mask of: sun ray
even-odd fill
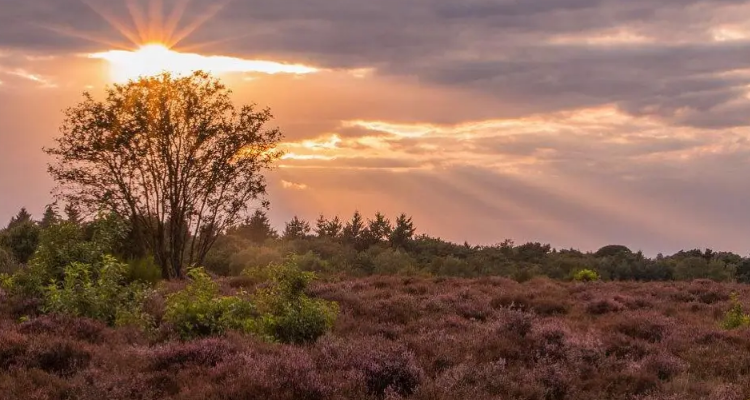
[[[150,0],[149,15],[148,40],[150,42],[164,43],[165,38],[163,28],[163,4],[162,0]]]
[[[119,42],[102,38],[101,35],[94,35],[81,32],[69,27],[50,25],[43,25],[37,24],[40,28],[49,30],[56,33],[63,35],[82,39],[117,49],[131,49],[132,45],[125,42]]]
[[[101,17],[122,35],[136,45],[142,42],[139,39],[137,34],[130,29],[124,24],[115,17],[105,10],[99,6],[94,4],[91,0],[80,0],[85,4]]]
[[[246,33],[248,34],[244,34],[222,39],[204,42],[196,43],[184,46],[166,46],[182,52],[197,52],[205,48],[227,43],[233,41],[239,40],[248,37],[252,35],[251,33]]]
[[[140,40],[135,43],[142,44],[147,43],[149,39],[147,36],[148,23],[146,20],[145,14],[137,0],[126,0],[126,4],[130,14],[139,36]]]
[[[164,31],[165,39],[164,44],[168,47],[174,47],[175,44],[173,40],[175,34],[178,26],[184,15],[191,0],[177,0],[177,2],[174,6],[170,14],[167,18],[164,24]]]
[[[220,2],[219,2],[208,8],[205,13],[187,26],[178,32],[173,40],[173,45],[177,45],[188,36],[196,31],[225,8],[233,0],[225,0]]]

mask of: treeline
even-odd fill
[[[647,257],[620,245],[606,246],[595,252],[583,252],[572,249],[553,249],[550,244],[534,243],[515,244],[511,239],[492,246],[473,246],[467,243],[457,244],[424,234],[419,235],[411,217],[402,214],[392,221],[380,212],[368,219],[357,211],[347,220],[322,216],[312,223],[296,217],[286,223],[282,232],[274,230],[265,212],[259,210],[243,223],[221,234],[207,256],[204,267],[217,275],[236,276],[250,268],[281,262],[292,256],[303,269],[323,273],[363,276],[381,274],[426,275],[464,277],[501,276],[523,281],[539,276],[563,280],[571,279],[576,272],[586,269],[596,271],[603,280],[659,281],[705,279],[750,283],[750,259],[733,253],[697,249],[684,251],[668,256]],[[79,225],[83,234],[95,231],[89,227],[102,223],[101,218],[91,222],[84,222],[74,208],[66,208],[64,217],[60,215],[54,206],[48,206],[40,220],[35,219],[23,208],[0,233],[0,272],[12,272],[25,265],[36,251],[42,232],[62,222]],[[126,231],[117,247],[123,259],[143,252],[133,249]],[[131,265],[138,266],[145,263],[130,259]]]
[[[258,210],[250,220],[220,237],[206,260],[206,267],[218,274],[235,276],[246,267],[274,262],[292,253],[303,266],[312,271],[358,275],[387,274],[418,274],[463,277],[501,276],[523,281],[539,275],[562,280],[572,279],[575,273],[584,269],[596,271],[604,280],[660,281],[703,279],[750,282],[750,260],[734,253],[697,249],[679,252],[673,255],[649,258],[622,245],[606,246],[595,252],[583,252],[572,249],[554,249],[550,244],[534,243],[515,244],[511,239],[492,246],[473,246],[467,243],[457,244],[424,234],[417,235],[413,219],[403,214],[392,222],[379,212],[368,220],[357,211],[348,221],[321,216],[313,223],[294,217],[280,234],[274,230],[264,212]]]

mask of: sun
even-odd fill
[[[63,27],[48,27],[62,34],[82,38],[105,45],[111,50],[83,55],[87,57],[104,60],[108,63],[110,79],[115,82],[120,83],[146,76],[154,76],[166,71],[176,75],[184,75],[199,70],[216,74],[234,73],[287,74],[299,75],[319,72],[317,68],[306,65],[214,55],[208,55],[189,52],[186,47],[180,45],[181,51],[177,51],[177,46],[226,7],[232,0],[218,0],[211,2],[211,6],[197,13],[198,17],[183,24],[181,22],[191,0],[176,0],[173,10],[165,13],[162,0],[125,0],[124,3],[131,18],[130,22],[120,16],[124,14],[104,6],[112,3],[95,0],[80,0],[88,5],[126,39],[129,43],[120,43],[103,39],[95,35]],[[220,43],[239,39],[246,35],[200,44],[194,44],[189,47],[193,51]]]
[[[153,76],[165,72],[169,72],[176,75],[184,75],[200,70],[217,74],[236,72],[252,72],[270,74],[284,73],[291,74],[306,74],[317,72],[317,68],[295,64],[287,64],[270,61],[251,60],[222,56],[209,56],[192,53],[182,53],[169,49],[166,45],[159,43],[149,43],[134,51],[114,50],[89,55],[90,57],[109,61],[112,80],[120,83],[146,76]]]

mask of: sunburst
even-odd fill
[[[197,17],[190,21],[184,20],[191,0],[177,0],[171,10],[165,10],[163,0],[146,0],[145,4],[140,0],[125,0],[130,21],[119,19],[112,10],[103,5],[102,1],[88,0],[81,0],[103,19],[128,42],[122,43],[102,39],[94,35],[63,27],[47,27],[59,33],[94,41],[108,47],[108,50],[89,54],[90,58],[106,60],[110,67],[111,80],[122,82],[144,76],[152,76],[166,71],[176,74],[185,74],[197,70],[202,70],[218,74],[234,72],[248,72],[270,74],[284,73],[291,74],[309,74],[319,70],[315,68],[299,64],[293,64],[263,60],[253,60],[215,55],[205,55],[194,52],[180,52],[177,48],[180,44],[221,12],[232,0],[217,1],[199,13]],[[209,43],[191,45],[192,50],[209,47]],[[228,38],[212,42],[216,43],[234,39]]]

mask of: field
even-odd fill
[[[725,330],[720,324],[730,306],[730,292],[739,292],[741,303],[750,299],[750,290],[743,285],[697,281],[686,283],[566,283],[537,278],[522,284],[499,278],[474,279],[391,277],[319,281],[310,290],[312,295],[339,302],[341,313],[332,332],[310,346],[273,345],[235,334],[183,343],[158,332],[148,335],[137,330],[109,328],[91,320],[43,316],[19,322],[5,299],[0,326],[0,389],[3,399],[397,399],[693,399],[744,400],[750,397],[750,333],[747,329]],[[230,292],[244,283],[240,278],[222,280],[223,290]],[[150,312],[158,315],[163,306],[157,299],[149,304]],[[173,282],[161,290],[176,290]]]

